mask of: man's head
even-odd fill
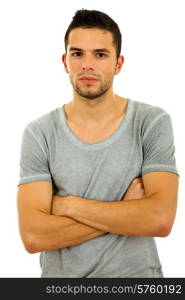
[[[112,86],[114,75],[119,73],[124,60],[122,55],[120,57],[121,45],[121,34],[118,25],[107,15],[101,12],[93,10],[86,10],[82,9],[82,10],[77,11],[65,34],[65,48],[66,52],[63,56],[63,62],[67,73],[69,73],[71,83],[75,91],[81,96],[90,99],[94,99],[106,93]]]

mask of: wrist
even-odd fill
[[[66,201],[65,212],[66,216],[73,218],[75,218],[75,217],[77,213],[80,209],[80,207],[82,203],[84,200],[83,198],[71,195],[70,195],[68,199]]]
[[[55,195],[57,196],[53,196],[52,201],[52,205],[51,212],[52,210],[52,215],[65,216],[68,214],[68,205],[70,196],[61,196]]]

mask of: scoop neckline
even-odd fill
[[[63,129],[65,133],[72,142],[78,146],[82,148],[90,149],[95,150],[100,148],[105,147],[113,143],[118,138],[119,138],[122,133],[126,128],[129,122],[133,105],[133,101],[129,98],[127,98],[127,106],[126,110],[125,115],[118,127],[116,128],[112,134],[103,140],[98,142],[90,143],[85,142],[81,140],[78,136],[77,137],[73,131],[72,131],[67,122],[64,108],[65,104],[64,104],[59,108],[60,116],[59,118],[62,124]]]

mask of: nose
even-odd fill
[[[81,68],[82,68],[83,71],[90,71],[88,70],[93,71],[94,71],[94,66],[92,60],[92,58],[85,56],[87,57],[84,57]]]

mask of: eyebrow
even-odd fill
[[[92,51],[97,52],[103,52],[110,53],[110,51],[106,48],[103,48],[99,49],[95,49]],[[70,53],[72,51],[83,51],[83,49],[75,47],[70,47],[69,49]]]
[[[82,51],[82,49],[74,47],[70,47],[69,50],[70,51],[75,51],[73,50],[78,51]]]
[[[100,49],[96,49],[93,51],[98,52],[103,52],[110,53],[110,51],[108,49],[104,48]]]

